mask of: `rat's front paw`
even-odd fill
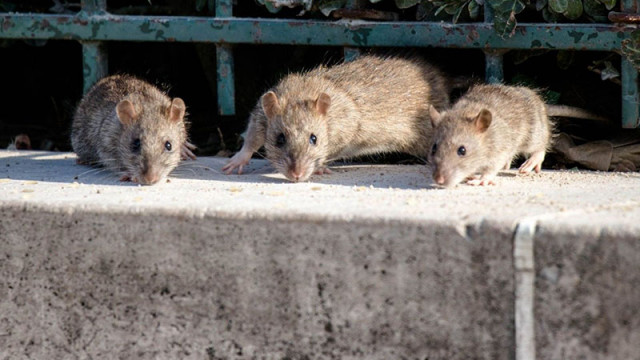
[[[234,155],[222,169],[223,172],[228,175],[232,173],[234,169],[238,169],[237,173],[242,175],[243,167],[249,164],[252,154],[252,153],[241,151]]]
[[[182,145],[181,150],[181,159],[184,160],[190,159],[195,160],[196,158],[195,154],[193,152],[197,147],[193,144],[189,142],[186,142]]]

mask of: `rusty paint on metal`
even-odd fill
[[[518,29],[512,38],[502,39],[496,34],[491,24],[479,23],[450,24],[446,23],[412,22],[366,22],[355,24],[314,20],[299,20],[228,18],[161,17],[123,16],[87,16],[88,25],[78,24],[77,16],[44,14],[0,14],[0,19],[3,23],[0,38],[66,39],[120,41],[166,41],[169,37],[178,42],[205,42],[218,43],[222,39],[231,44],[251,44],[256,42],[266,44],[287,44],[308,43],[312,45],[343,46],[387,46],[489,48],[529,49],[533,40],[541,41],[556,49],[587,49],[597,51],[619,51],[622,39],[626,38],[624,28],[609,24],[562,24],[558,25],[536,24],[519,24]],[[576,44],[575,37],[578,32],[584,34],[580,42]],[[13,25],[7,28],[6,21]],[[468,37],[473,32],[473,39]]]

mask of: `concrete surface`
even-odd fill
[[[420,359],[515,359],[513,236],[518,222],[535,220],[535,340],[538,359],[630,359],[640,353],[640,175],[569,171],[516,176],[514,171],[503,172],[496,187],[459,186],[448,190],[433,188],[427,167],[420,166],[340,164],[332,175],[315,176],[307,183],[289,183],[265,162],[253,159],[246,175],[223,175],[218,171],[226,159],[204,158],[181,165],[167,183],[144,187],[118,181],[115,175],[76,164],[74,154],[0,151],[0,359]]]

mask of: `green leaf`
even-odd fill
[[[601,2],[597,0],[583,0],[583,2],[584,12],[588,15],[592,17],[594,17],[607,16],[607,12],[605,8]]]
[[[444,10],[448,7],[448,4],[444,4],[439,7],[438,8],[435,13],[436,17],[438,15]]]
[[[566,12],[569,5],[569,1],[567,0],[549,0],[549,8],[555,12],[561,14],[565,13]]]
[[[606,8],[607,10],[611,10],[616,6],[617,2],[617,0],[599,0],[599,2],[603,4]]]
[[[454,15],[458,12],[459,8],[455,5],[457,4],[450,4],[445,8],[445,12],[449,15]]]
[[[553,11],[548,7],[547,7],[543,9],[542,14],[545,21],[549,23],[557,23],[561,21],[561,15]]]
[[[575,20],[577,19],[582,15],[583,11],[583,7],[582,0],[568,0],[568,3],[567,10],[562,14],[566,17],[571,20]]]
[[[513,35],[515,28],[517,24],[514,11],[512,12],[505,18],[502,13],[499,17],[496,13],[494,20],[494,26],[499,36],[503,38],[507,38]]]
[[[383,0],[369,0],[370,3],[377,3]]]
[[[412,7],[418,4],[422,0],[395,0],[395,2],[396,6],[400,9],[404,9]]]
[[[466,7],[466,5],[468,4],[464,3],[460,5],[457,10],[453,15],[452,21],[454,24],[458,22],[459,17],[460,17],[462,12]]]
[[[480,7],[478,3],[474,0],[471,0],[468,5],[468,9],[469,15],[471,19],[476,19],[479,17],[480,11]]]
[[[506,38],[511,36],[515,30],[517,22],[515,16],[517,14],[524,10],[525,4],[519,0],[485,0],[494,10],[494,27],[499,36]]]
[[[347,0],[322,0],[318,2],[318,7],[323,14],[323,15],[328,16],[332,13],[331,12],[337,9],[343,8],[346,6]]]
[[[536,11],[540,11],[547,6],[547,0],[536,0]]]

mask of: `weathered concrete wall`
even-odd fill
[[[218,171],[226,159],[208,157],[181,165],[168,182],[146,187],[121,183],[115,175],[75,164],[74,154],[0,151],[0,359],[288,359],[405,360],[464,359],[534,359],[515,340],[534,339],[538,359],[635,359],[640,352],[640,175],[550,170],[530,176],[518,176],[515,171],[503,172],[496,187],[432,188],[427,167],[420,166],[358,165],[337,166],[331,176],[313,177],[310,182],[293,184],[274,173],[266,162],[254,159],[244,175],[225,176]],[[529,254],[514,274],[514,240],[521,251],[532,237],[534,250],[517,252],[519,261]],[[514,315],[533,313],[532,332],[525,332]],[[531,297],[519,296],[516,310],[514,290],[527,290]],[[517,226],[531,236],[514,237]]]
[[[540,226],[536,235],[535,253],[536,269],[536,300],[535,304],[537,353],[539,359],[594,359],[640,359],[640,270],[640,233],[590,227],[572,228],[560,227],[548,221]]]
[[[0,359],[87,359],[91,358],[154,359],[508,359],[513,357],[513,285],[511,232],[485,223],[462,234],[448,224],[403,222],[371,223],[336,221],[285,221],[172,216],[159,213],[125,214],[43,210],[32,207],[10,206],[0,209],[0,287],[7,290],[0,293]]]

